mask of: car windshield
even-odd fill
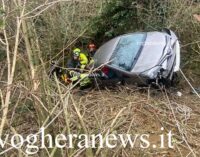
[[[129,71],[131,70],[134,63],[135,59],[137,59],[137,55],[140,49],[143,44],[146,34],[144,33],[139,33],[137,34],[132,34],[124,36],[122,36],[114,51],[114,52],[110,60],[111,60],[110,65],[121,69],[124,70]]]

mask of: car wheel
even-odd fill
[[[178,86],[176,85],[178,84],[180,79],[179,78],[178,74],[174,72],[171,79],[168,77],[166,79],[162,79],[161,81],[161,85],[162,83],[165,87],[169,88],[170,87]]]
[[[180,82],[180,75],[179,77],[178,73],[174,72],[172,78],[171,82],[171,86],[175,86],[179,84]]]

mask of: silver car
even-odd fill
[[[116,37],[102,45],[97,51],[95,55],[94,54],[95,67],[101,67],[102,72],[110,79],[118,77],[123,79],[125,78],[129,78],[135,82],[141,82],[147,84],[154,82],[171,82],[173,79],[176,72],[179,71],[180,63],[180,45],[177,37],[173,31],[165,29],[161,32],[156,31],[154,32],[140,32],[127,34]]]

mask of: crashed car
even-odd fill
[[[123,79],[128,78],[134,82],[139,83],[145,84],[156,83],[171,83],[179,70],[180,66],[180,45],[177,37],[173,31],[166,29],[162,31],[148,32],[141,32],[126,34],[116,37],[102,45],[97,51],[94,57],[95,64],[95,68],[101,67],[101,71],[110,79],[118,77]]]

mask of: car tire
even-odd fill
[[[161,84],[165,86],[166,88],[173,87],[174,87],[178,85],[180,81],[178,80],[180,80],[178,74],[175,72],[174,72],[171,79],[168,77],[166,79],[162,79],[161,82]]]
[[[171,86],[177,86],[180,82],[180,75],[179,77],[178,73],[174,72],[172,78],[171,82]]]

